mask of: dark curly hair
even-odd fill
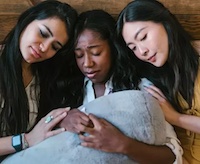
[[[113,90],[114,92],[119,91],[131,89],[138,89],[138,84],[140,80],[138,77],[135,67],[134,62],[133,56],[130,50],[126,47],[125,43],[122,39],[117,37],[115,32],[116,26],[116,22],[114,18],[109,14],[106,12],[102,10],[92,10],[81,13],[79,16],[76,23],[74,35],[74,47],[76,46],[77,42],[78,39],[82,32],[86,29],[96,32],[99,34],[102,40],[107,40],[109,44],[111,51],[111,55],[112,63],[110,73],[108,79],[112,76]],[[81,105],[83,101],[83,87],[84,77],[81,73],[80,76],[79,80],[76,78],[75,82],[72,82],[73,87],[72,87],[68,88],[68,92],[70,88],[71,88],[72,92],[75,97],[71,102],[75,100],[79,101],[74,104]],[[76,59],[75,61],[75,56],[73,53],[73,58],[74,59],[70,60],[74,62],[74,67],[77,71]],[[78,86],[81,88],[75,88],[74,85],[78,81],[80,81],[79,82]],[[69,101],[69,96],[68,99]]]

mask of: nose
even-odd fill
[[[149,51],[148,48],[142,45],[140,45],[139,47],[138,45],[139,52],[141,55],[142,56],[146,56],[147,55]]]
[[[84,67],[91,67],[95,64],[94,63],[91,56],[88,54],[83,55],[85,56],[84,61]]]
[[[46,42],[41,42],[39,46],[41,52],[46,52],[50,46],[50,43]]]

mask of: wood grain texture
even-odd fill
[[[8,33],[13,27],[15,25],[20,14],[31,6],[32,6],[32,2],[28,0],[0,0],[0,25],[1,29],[0,36],[0,43]]]
[[[200,0],[158,0],[161,2],[174,14],[181,23],[185,29],[187,31],[192,35],[194,39],[199,40],[200,40]],[[11,29],[15,24],[19,15],[25,10],[31,6],[45,0],[0,0],[0,24],[1,30],[0,37],[0,41],[2,41],[5,36]],[[122,0],[124,1],[116,0],[61,0],[59,1],[65,2],[71,5],[72,6],[80,13],[87,10],[96,9],[101,9],[105,10],[111,14],[116,18],[120,12],[128,3],[132,1],[133,0]]]

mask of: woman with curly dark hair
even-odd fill
[[[131,52],[126,46],[122,39],[116,38],[115,29],[116,22],[109,14],[101,10],[93,10],[91,11],[83,12],[78,18],[75,28],[74,43],[74,50],[75,54],[74,63],[77,63],[78,67],[82,73],[80,77],[79,83],[80,89],[73,87],[76,83],[72,83],[72,90],[74,97],[73,99],[78,100],[77,106],[86,104],[97,98],[114,92],[126,90],[137,90],[141,80],[138,78],[134,63],[134,57]],[[83,141],[82,145],[88,147],[98,149],[107,152],[117,153],[126,155],[130,158],[139,163],[173,163],[175,160],[175,155],[170,149],[174,149],[178,147],[176,150],[182,150],[176,140],[176,136],[172,128],[173,132],[166,137],[166,145],[158,146],[146,144],[126,136],[115,127],[105,120],[97,118],[93,115],[87,115],[77,109],[73,109],[68,112],[67,118],[63,119],[60,125],[69,131],[79,133],[80,137]],[[81,135],[83,131],[89,134],[91,129],[94,133],[88,136]],[[181,152],[175,152],[176,156],[181,158]],[[174,143],[171,143],[172,139]],[[158,157],[158,151],[160,155]]]

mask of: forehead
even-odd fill
[[[125,35],[127,35],[131,33],[129,32],[134,33],[140,29],[144,27],[149,25],[149,22],[137,21],[133,21],[135,22],[125,22],[123,26],[122,33],[123,37]]]
[[[135,36],[141,32],[145,31],[148,32],[152,31],[156,31],[160,29],[160,27],[164,28],[162,24],[158,23],[155,23],[151,21],[136,21],[132,22],[125,22],[122,30],[122,34],[124,38],[125,41],[128,42],[133,39],[135,39]]]
[[[64,22],[60,19],[56,17],[51,17],[53,18],[49,18],[41,20],[36,20],[31,23],[38,25],[41,29],[41,27],[47,28],[46,27],[52,32],[54,38],[60,42],[64,45],[67,41],[68,40],[67,29],[65,22]]]
[[[160,23],[156,23],[152,21],[136,21],[132,22],[125,22],[123,26],[122,33],[122,34],[126,32],[127,31],[131,32],[129,31],[135,32],[139,30],[140,30],[140,29],[145,27],[146,29],[150,29],[159,28],[160,26],[164,26]]]
[[[81,32],[77,40],[77,45],[75,46],[79,47],[83,46],[87,46],[91,44],[93,44],[105,42],[107,43],[107,41],[102,39],[101,36],[101,34],[95,31],[89,29],[85,29],[82,33]]]

